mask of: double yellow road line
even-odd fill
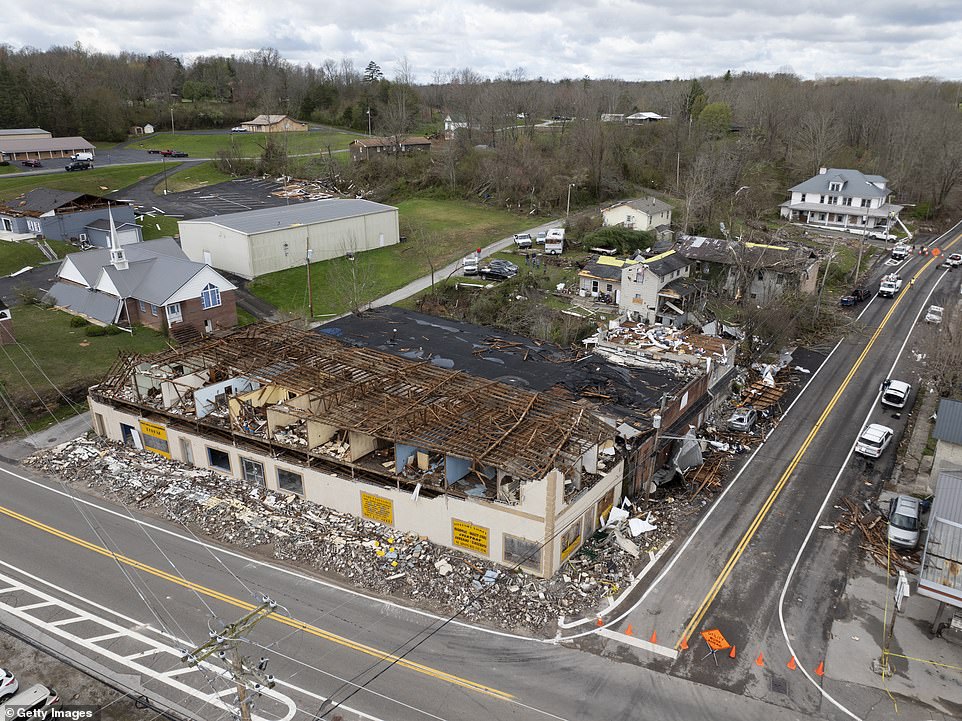
[[[305,622],[279,614],[272,614],[269,618],[281,624],[388,663],[473,691],[504,700],[513,699],[512,695],[482,684],[395,655],[330,632]],[[1,514],[75,545],[145,573],[245,611],[252,611],[256,605],[156,568],[132,558],[109,550],[7,508],[0,506]]]
[[[749,526],[698,608],[675,645],[676,649],[680,648],[682,640],[688,641],[701,623],[715,599],[775,502],[817,435],[823,424],[834,409],[840,398],[847,388],[885,327],[916,279],[931,265],[936,261],[937,256],[931,256],[929,260],[920,268],[890,306],[888,311],[814,425]],[[958,241],[959,235],[944,247],[949,248]]]

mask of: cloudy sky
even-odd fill
[[[13,48],[82,44],[90,50],[152,52],[163,50],[187,59],[206,54],[235,54],[270,46],[291,62],[319,64],[328,58],[349,58],[362,68],[373,58],[390,78],[399,58],[406,57],[419,82],[429,82],[434,72],[468,67],[488,77],[523,67],[526,77],[613,77],[642,80],[722,74],[727,70],[760,72],[789,71],[805,78],[846,76],[962,78],[962,0],[873,0],[866,2],[763,0],[650,0],[448,0],[444,1],[300,0],[167,0],[150,2],[123,0],[4,0],[4,38]]]

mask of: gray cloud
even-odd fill
[[[113,0],[62,0],[42,6],[34,0],[7,0],[4,8],[6,37],[13,47],[71,45],[79,41],[90,50],[152,52],[163,50],[189,58],[200,55],[235,54],[272,46],[291,62],[319,64],[328,58],[351,58],[359,68],[375,59],[390,77],[396,58],[407,57],[419,81],[428,81],[435,71],[468,67],[489,77],[523,66],[528,77],[618,77],[634,81],[745,71],[772,72],[790,68],[803,77],[857,76],[962,78],[962,65],[956,61],[957,40],[962,34],[962,2],[943,0],[907,4],[902,0],[883,0],[855,5],[829,0],[789,3],[770,0],[742,0],[736,5],[707,0],[588,0],[577,4],[559,0],[463,0],[434,4],[402,0],[376,4],[370,0],[334,0],[321,4],[276,0],[268,4],[241,0],[173,0],[150,4]]]

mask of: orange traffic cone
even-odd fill
[[[797,666],[796,661],[794,656],[793,655],[787,665],[787,668],[791,670],[795,670]]]
[[[649,640],[651,644],[656,644],[657,642],[657,636],[656,631],[653,631],[653,632]]]
[[[736,657],[736,646],[732,645],[729,655],[730,658],[735,659]]]
[[[760,667],[764,666],[764,662],[763,655],[764,654],[760,653],[759,654],[755,661],[756,665]]]
[[[689,647],[687,640],[688,639],[683,637],[680,643],[680,649],[683,650],[687,650]]]
[[[633,636],[633,628],[632,624],[629,624],[625,632],[627,636]]]
[[[605,624],[600,616],[597,619],[596,625],[599,627],[601,627]]]
[[[815,674],[819,676],[824,676],[824,661],[820,661],[815,671]]]

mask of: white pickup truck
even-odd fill
[[[902,288],[903,281],[898,273],[893,273],[883,276],[881,281],[878,295],[882,297],[893,298]]]

